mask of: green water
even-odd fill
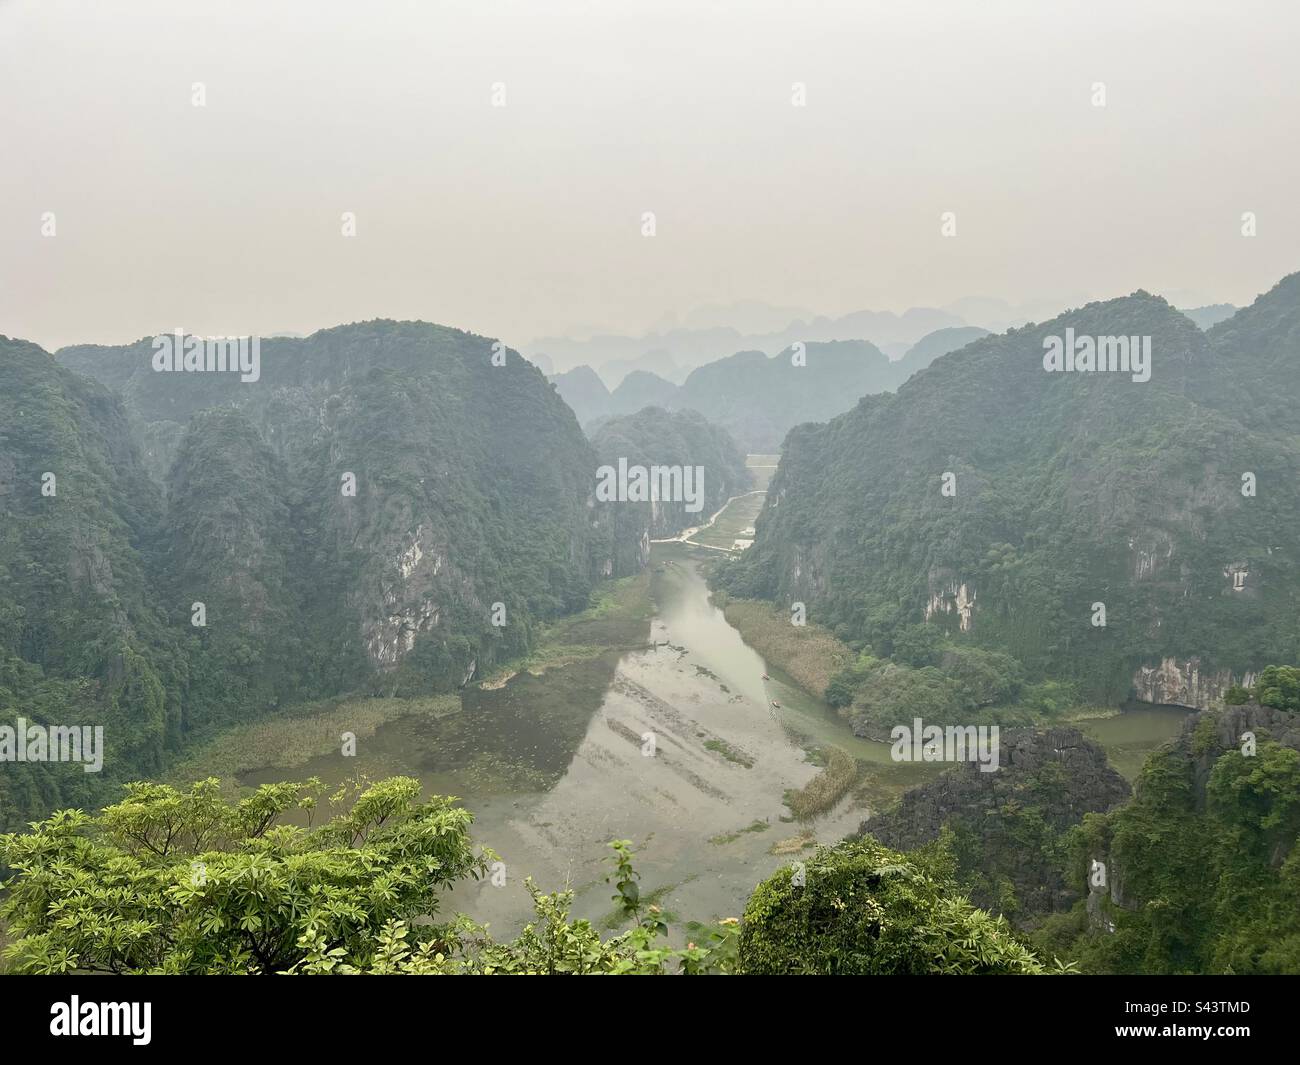
[[[1133,703],[1126,707],[1123,713],[1113,717],[1079,721],[1073,725],[1103,746],[1112,765],[1131,782],[1135,779],[1147,755],[1179,732],[1185,719],[1196,712],[1186,708]]]
[[[419,778],[428,792],[457,795],[475,815],[474,837],[506,862],[505,887],[484,880],[454,890],[446,906],[489,922],[498,935],[513,934],[532,914],[522,880],[531,875],[544,890],[573,889],[574,913],[600,922],[611,910],[606,843],[620,837],[634,841],[643,886],[675,920],[705,920],[738,915],[755,884],[799,852],[771,853],[773,845],[810,830],[817,841],[832,842],[855,830],[872,810],[942,770],[942,764],[893,763],[888,744],[858,739],[830,707],[804,693],[751,649],[710,602],[700,567],[711,553],[676,542],[654,546],[650,587],[655,609],[649,632],[655,648],[605,656],[537,675],[520,674],[498,689],[466,692],[461,712],[437,719],[409,718],[390,723],[359,743],[356,757],[325,756],[294,770],[270,768],[243,776],[247,785],[317,775],[330,784],[361,773],[374,779],[399,773]],[[806,784],[818,772],[806,752],[829,743],[839,745],[860,761],[860,783],[827,814],[806,826],[789,823],[783,793]],[[1131,776],[1148,750],[1174,733],[1185,711],[1148,708],[1079,725],[1113,752],[1118,767]],[[654,754],[643,753],[652,734]]]

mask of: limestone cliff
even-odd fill
[[[1235,673],[1228,669],[1202,670],[1200,658],[1179,659],[1165,656],[1158,666],[1141,666],[1132,677],[1135,696],[1140,701],[1156,704],[1176,705],[1201,710],[1215,709],[1223,706],[1224,693],[1232,686],[1251,687],[1256,675],[1252,670]]]

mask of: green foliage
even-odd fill
[[[360,965],[339,948],[330,948],[321,936],[313,934],[305,940],[306,957],[290,971],[294,973],[324,975],[661,975],[673,972],[689,975],[732,972],[734,968],[736,929],[724,923],[706,932],[708,945],[672,949],[657,941],[655,930],[641,925],[605,940],[588,921],[570,919],[571,892],[543,894],[530,879],[525,883],[533,901],[535,917],[515,940],[505,943],[495,942],[486,928],[460,915],[439,938],[409,940],[415,930],[403,922],[389,922],[380,931],[368,960]]]
[[[904,626],[895,633],[892,643],[892,657],[898,663],[917,668],[934,666],[938,664],[944,639],[943,634],[937,627],[923,624]]]
[[[421,803],[416,780],[396,778],[363,788],[348,809],[314,829],[283,823],[286,813],[317,811],[323,793],[319,783],[265,785],[248,798],[232,803],[221,798],[216,780],[201,781],[185,793],[159,784],[131,784],[125,799],[94,815],[67,809],[34,826],[30,833],[0,836],[0,863],[14,870],[1,910],[13,941],[4,954],[13,972],[68,973],[274,974],[302,964],[317,950],[369,967],[382,947],[380,933],[392,924],[437,916],[440,889],[485,870],[485,859],[473,853],[468,834],[470,814],[442,796]]]
[[[180,735],[179,697],[186,671],[173,636],[147,590],[146,567],[162,510],[161,494],[147,478],[121,408],[103,387],[63,369],[35,345],[0,336],[0,492],[5,518],[0,525],[0,725],[22,716],[30,723],[104,727],[106,772],[86,775],[78,765],[9,763],[0,775],[0,829],[15,828],[27,818],[62,803],[94,804],[108,795],[116,769],[128,761],[141,773],[155,771]]]
[[[961,690],[957,682],[935,667],[916,669],[891,663],[878,669],[860,689],[851,707],[855,728],[864,734],[886,739],[891,728],[901,723],[911,724],[918,717],[929,723],[940,725],[956,722],[964,707]]]
[[[903,629],[893,643],[894,661],[877,659],[867,650],[832,676],[823,693],[825,700],[852,720],[858,733],[885,740],[894,724],[910,724],[915,717],[938,724],[960,723],[986,719],[1007,724],[1023,724],[1054,715],[1079,704],[1075,685],[1049,680],[1026,686],[1023,665],[1011,655],[949,640],[935,626],[915,625]]]
[[[629,841],[612,841],[616,898],[633,927],[604,941],[589,921],[569,919],[572,893],[543,894],[528,880],[536,917],[513,942],[496,943],[484,927],[459,914],[440,924],[440,893],[460,880],[485,874],[489,855],[475,855],[468,834],[471,815],[444,796],[421,802],[419,784],[405,777],[325,794],[318,781],[266,785],[239,802],[222,799],[216,779],[196,783],[187,793],[157,784],[131,784],[126,799],[94,815],[64,810],[25,834],[0,836],[0,859],[14,870],[1,911],[14,940],[4,952],[10,971],[18,973],[211,974],[636,974],[729,972],[735,968],[735,919],[695,930],[702,943],[674,949],[662,941],[668,929],[655,905],[642,909]],[[323,801],[337,812],[322,825],[311,827]],[[285,824],[286,815],[308,823]]]
[[[746,909],[739,947],[740,972],[765,975],[817,974],[821,975],[1036,974],[1060,970],[1042,964],[1016,937],[1004,920],[977,909],[961,896],[951,878],[951,860],[936,851],[916,852],[906,857],[867,838],[820,849],[803,864],[801,879],[792,867],[783,868],[756,888]]]
[[[440,922],[440,893],[462,878],[483,875],[490,855],[475,855],[469,836],[470,814],[443,796],[421,801],[418,783],[403,777],[325,795],[318,781],[267,785],[237,802],[222,798],[217,780],[202,781],[184,792],[158,784],[132,784],[125,799],[94,815],[66,809],[24,834],[0,835],[0,860],[13,870],[1,912],[13,940],[4,953],[10,971],[21,973],[214,974],[623,974],[768,972],[921,973],[1050,972],[1018,941],[1004,921],[974,908],[955,890],[951,859],[938,847],[906,857],[868,840],[821,849],[808,862],[803,887],[784,869],[756,889],[743,920],[691,926],[692,941],[677,949],[664,942],[668,927],[657,906],[644,906],[629,841],[613,840],[609,880],[628,929],[604,940],[589,921],[570,919],[571,893],[543,894],[528,880],[536,917],[512,942],[497,943],[484,927],[459,914]],[[322,801],[334,814],[313,828]]]
[[[616,892],[613,899],[626,919],[656,935],[666,934],[667,925],[660,919],[658,907],[650,906],[645,917],[641,916],[640,893],[637,881],[641,878],[633,867],[631,841],[625,840],[614,840],[609,845],[614,852],[612,859],[617,868],[605,881],[615,884]]]
[[[1010,655],[969,646],[953,645],[943,650],[938,663],[942,669],[958,685],[959,697],[966,708],[974,710],[994,705],[1016,703],[1023,687],[1024,673],[1021,664]]]
[[[1164,750],[1148,758],[1132,802],[1106,815],[1090,815],[1070,834],[1067,867],[1076,882],[1083,883],[1091,860],[1102,858],[1122,886],[1122,906],[1107,897],[1103,908],[1115,931],[1102,933],[1084,917],[1082,902],[1072,915],[1051,919],[1035,938],[1040,947],[1058,949],[1078,958],[1085,971],[1137,974],[1225,973],[1272,974],[1300,973],[1300,751],[1263,738],[1253,756],[1217,746],[1210,730],[1197,728],[1185,747]],[[1208,764],[1203,794],[1199,785]]]
[[[1232,840],[1231,846],[1236,855],[1274,866],[1287,854],[1300,835],[1300,752],[1274,743],[1263,743],[1252,758],[1231,753],[1216,760],[1206,789],[1209,813]]]
[[[862,651],[855,661],[835,674],[826,688],[823,697],[828,704],[838,709],[845,707],[851,704],[857,691],[864,683],[882,664],[881,660],[877,659],[868,651]]]
[[[1019,703],[1028,709],[1038,717],[1051,717],[1062,713],[1079,704],[1080,698],[1076,685],[1050,679],[1026,686]]]
[[[1260,674],[1253,691],[1256,701],[1263,705],[1291,711],[1300,710],[1300,668],[1274,665],[1266,667]]]

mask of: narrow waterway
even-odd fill
[[[461,712],[441,719],[402,719],[380,728],[351,758],[325,757],[291,771],[270,768],[242,777],[246,784],[317,775],[330,784],[360,772],[374,779],[401,773],[419,778],[428,792],[457,795],[475,815],[474,837],[506,863],[504,887],[487,880],[463,885],[452,893],[447,906],[489,923],[497,935],[513,935],[532,914],[523,879],[531,876],[543,890],[572,889],[576,894],[574,913],[604,925],[612,910],[607,841],[628,838],[635,845],[643,895],[658,903],[676,924],[738,915],[756,883],[815,844],[842,839],[866,818],[868,811],[945,768],[938,764],[897,764],[889,758],[889,745],[855,738],[835,712],[763,662],[712,603],[700,568],[707,552],[681,543],[655,544],[651,560],[652,648],[607,656],[535,675],[523,672],[498,689],[467,692]],[[861,764],[859,782],[830,812],[809,824],[792,823],[783,799],[786,790],[804,786],[818,771],[807,751],[830,743],[849,751]],[[1083,728],[1121,756],[1131,775],[1147,751],[1176,731],[1182,713],[1159,707],[1083,724]]]
[[[417,776],[431,792],[457,795],[475,815],[474,836],[506,864],[506,886],[484,881],[457,888],[448,903],[508,935],[526,922],[532,910],[522,881],[529,875],[545,890],[568,888],[577,892],[574,913],[600,921],[611,913],[607,842],[625,837],[635,843],[643,890],[681,922],[737,915],[756,883],[816,840],[833,842],[855,829],[866,816],[870,790],[857,788],[826,815],[805,826],[788,821],[784,792],[805,785],[818,771],[806,749],[834,741],[895,779],[895,790],[918,778],[918,770],[889,763],[887,746],[856,740],[829,709],[776,676],[764,682],[765,664],[710,602],[700,565],[703,550],[668,542],[653,548],[651,588],[655,609],[650,635],[655,647],[547,672],[539,677],[523,672],[499,689],[468,693],[462,713],[438,720],[400,720],[382,728],[360,745],[355,759],[323,757],[293,771],[269,769],[243,776],[245,784],[316,775],[331,783],[358,772],[374,778],[400,773]]]

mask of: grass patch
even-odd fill
[[[195,747],[166,774],[166,781],[179,786],[212,776],[228,779],[271,766],[289,769],[305,765],[314,758],[340,750],[342,732],[352,732],[359,740],[372,735],[380,726],[410,715],[440,717],[461,711],[459,695],[443,695],[424,699],[358,698],[300,704],[273,718],[236,726]]]
[[[819,699],[823,698],[827,686],[837,672],[857,660],[857,655],[828,630],[811,622],[803,626],[792,625],[789,613],[763,601],[730,599],[723,607],[727,621],[738,630],[745,642],[755,649],[769,664],[784,671],[807,693]]]
[[[759,492],[738,496],[728,504],[713,524],[692,537],[696,543],[730,549],[745,529],[752,527],[763,506],[765,495]]]
[[[547,671],[596,658],[610,650],[629,650],[646,646],[653,607],[649,594],[649,570],[638,575],[604,582],[593,592],[591,604],[586,610],[539,627],[532,650],[527,655],[503,664],[478,683],[480,687],[490,690],[502,687],[513,677],[525,671],[539,677]]]
[[[795,818],[801,822],[830,811],[853,785],[858,777],[858,766],[856,760],[841,748],[832,746],[827,749],[825,766],[804,788],[786,792],[786,802]]]
[[[708,740],[704,744],[705,749],[719,754],[728,761],[742,766],[748,769],[753,767],[754,763],[752,759],[723,740],[717,738]]]
[[[1123,713],[1123,709],[1118,707],[1108,707],[1089,705],[1081,705],[1057,715],[1052,715],[1049,720],[1054,723],[1059,722],[1075,723],[1101,719],[1107,719],[1119,716]]]
[[[817,842],[813,833],[809,831],[796,836],[775,842],[769,849],[768,853],[774,856],[786,856],[801,853],[806,850],[816,848]]]
[[[751,825],[733,832],[720,834],[710,838],[708,842],[714,845],[724,845],[735,841],[745,834],[758,833],[766,831],[771,827],[767,821],[755,820]]]

